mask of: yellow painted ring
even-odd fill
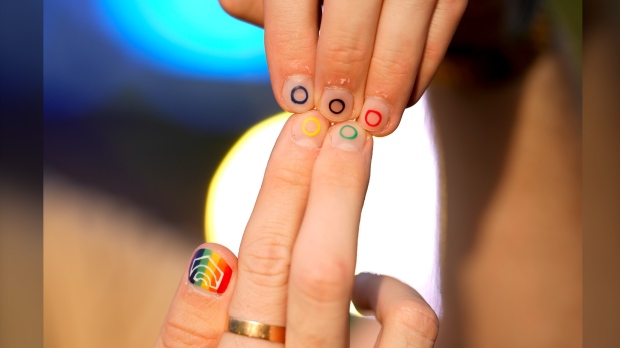
[[[319,121],[319,120],[314,117],[310,117],[303,121],[302,128],[303,133],[307,135],[308,136],[315,136],[319,133],[321,129],[321,125]],[[308,132],[306,129],[306,124],[310,121],[316,122],[317,128],[314,132]]]

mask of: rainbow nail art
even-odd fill
[[[188,275],[189,282],[211,292],[220,294],[224,293],[230,281],[232,274],[232,269],[220,255],[209,249],[200,249],[194,254]]]

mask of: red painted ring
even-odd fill
[[[369,126],[374,127],[378,126],[381,122],[382,121],[382,117],[381,113],[375,110],[368,110],[365,115],[365,121]],[[369,122],[368,117],[370,113],[373,113],[377,115],[378,116],[378,120],[376,123],[372,124]]]

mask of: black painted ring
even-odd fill
[[[308,100],[309,96],[308,92],[306,88],[302,86],[297,86],[293,88],[291,92],[291,100],[296,104],[304,104]],[[300,89],[303,90],[305,94],[305,98],[301,101],[297,100],[295,97],[295,92]]]
[[[329,106],[330,111],[335,114],[339,114],[343,112],[345,108],[345,104],[343,100],[339,99],[334,99],[330,101]],[[342,106],[342,108],[338,111],[337,112],[333,110],[332,105],[335,102],[339,102]]]

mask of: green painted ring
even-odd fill
[[[351,140],[355,139],[357,137],[358,133],[357,129],[354,127],[350,125],[344,125],[340,130],[340,136],[346,139]],[[352,129],[354,133],[350,136],[348,136],[344,135],[343,130],[346,128],[350,128]]]

